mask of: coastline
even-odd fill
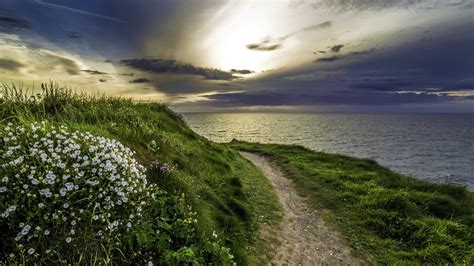
[[[153,263],[172,264],[186,263],[261,264],[270,261],[271,244],[259,234],[262,227],[275,236],[281,230],[283,214],[278,198],[267,177],[239,154],[238,150],[245,150],[269,156],[293,182],[298,195],[315,210],[320,210],[323,221],[347,239],[353,253],[363,260],[373,263],[470,263],[474,262],[472,229],[474,224],[473,193],[456,186],[435,184],[398,174],[370,160],[313,151],[297,146],[248,143],[236,141],[226,144],[212,142],[192,131],[182,119],[165,105],[158,103],[138,103],[125,99],[79,95],[63,89],[49,88],[38,99],[27,96],[21,91],[4,91],[0,98],[2,126],[0,130],[0,149],[17,153],[0,158],[3,166],[8,166],[3,181],[1,208],[9,211],[7,219],[0,219],[0,227],[6,232],[0,253],[0,259],[7,263],[26,261],[33,263],[76,262],[85,258],[92,261],[109,259],[122,263],[148,263],[141,254],[149,254]],[[106,140],[131,153],[126,158],[143,166],[141,176],[157,188],[142,195],[153,196],[154,200],[131,202],[140,205],[146,215],[130,225],[110,222],[110,226],[119,232],[113,239],[120,240],[115,244],[106,237],[99,238],[91,232],[91,223],[80,223],[65,216],[68,226],[74,225],[74,234],[83,242],[61,237],[66,232],[56,231],[48,237],[33,236],[15,240],[18,231],[29,233],[21,224],[34,225],[39,228],[58,228],[51,225],[55,220],[49,217],[57,210],[77,208],[84,211],[73,214],[85,221],[95,219],[92,199],[69,202],[58,195],[65,193],[63,186],[70,187],[66,177],[51,183],[44,183],[38,198],[22,201],[36,184],[9,184],[8,179],[29,182],[29,177],[11,167],[20,155],[22,162],[43,169],[45,163],[31,155],[30,148],[35,148],[34,132],[14,135],[15,141],[22,140],[20,148],[10,147],[10,130],[37,130],[37,123],[45,139],[57,134],[56,129],[61,128],[80,135],[85,154],[93,158],[95,150],[89,142],[93,139],[99,141]],[[90,169],[90,163],[81,165],[73,163],[74,156],[64,158],[69,162],[54,170],[57,175],[82,167],[90,172],[78,176],[94,177],[105,182],[108,177]],[[120,247],[95,253],[88,246],[101,240]],[[54,195],[48,190],[57,191],[57,200],[40,204],[36,201],[44,195]],[[52,149],[41,148],[41,152],[53,158],[62,157]],[[25,216],[15,213],[14,203],[18,208],[32,210],[31,215]],[[41,170],[34,173],[42,177],[46,173]],[[100,193],[91,186],[90,193]],[[52,142],[47,145],[58,145],[63,142]],[[52,254],[47,247],[56,247]],[[35,212],[42,213],[47,216],[36,216]],[[131,259],[122,254],[133,254]]]
[[[213,141],[224,143],[229,142],[234,138],[243,141],[273,144],[300,145],[314,151],[345,155],[360,158],[376,160],[380,164],[400,173],[422,179],[443,183],[447,181],[474,189],[473,164],[474,152],[470,135],[474,134],[474,115],[445,115],[438,116],[422,114],[412,115],[386,114],[288,113],[290,114],[258,112],[260,113],[204,114],[184,114],[184,119],[191,128],[203,136]]]

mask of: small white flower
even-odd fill
[[[44,236],[45,234],[46,236],[50,234],[50,231],[49,230],[45,230],[44,232]]]
[[[69,243],[73,240],[72,239],[71,237],[67,237],[66,240],[67,243]]]
[[[27,235],[29,232],[31,228],[31,226],[29,225],[25,225],[27,226],[24,226],[21,232],[21,235]]]
[[[27,253],[31,255],[35,252],[35,249],[33,248],[29,248],[31,249],[28,249]]]

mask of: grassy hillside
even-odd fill
[[[169,231],[164,238],[157,236],[146,223],[139,228],[134,241],[127,240],[130,244],[122,248],[133,251],[134,245],[145,246],[145,250],[159,250],[165,240],[167,249],[177,251],[172,254],[177,262],[192,261],[192,256],[188,252],[202,248],[210,252],[204,252],[201,259],[208,262],[219,259],[219,252],[226,252],[219,247],[229,247],[234,261],[240,264],[251,264],[256,262],[258,255],[267,245],[258,241],[257,234],[259,226],[264,223],[276,226],[281,215],[280,209],[270,184],[252,165],[227,146],[211,142],[191,131],[179,116],[160,103],[136,103],[131,100],[126,99],[80,95],[49,85],[42,85],[44,93],[31,97],[24,91],[3,86],[0,101],[0,124],[29,125],[33,122],[47,121],[49,127],[58,126],[65,126],[69,129],[117,140],[134,151],[138,162],[147,168],[147,179],[156,185],[168,195],[150,215],[166,216],[169,221],[174,221],[173,226],[180,227],[176,223],[190,216],[198,221],[196,226],[189,229],[195,237],[175,236],[186,232],[160,225],[163,231]],[[154,174],[153,169],[162,166],[175,170],[170,174]],[[150,217],[150,224],[155,223],[159,217]],[[186,204],[180,204],[182,195]],[[210,239],[207,243],[201,239]],[[185,205],[190,205],[190,211]]]
[[[352,248],[362,257],[375,263],[406,264],[474,264],[474,194],[457,186],[430,183],[395,173],[371,160],[314,152],[298,146],[255,144],[235,141],[228,145],[211,142],[191,131],[179,116],[160,103],[137,103],[127,99],[80,95],[49,85],[43,85],[43,93],[33,96],[22,90],[3,86],[0,90],[0,223],[2,238],[0,245],[0,262],[15,264],[24,262],[57,263],[145,263],[174,264],[199,263],[229,264],[234,261],[241,265],[265,263],[265,253],[273,244],[258,238],[258,232],[262,227],[274,234],[283,215],[270,183],[254,166],[239,155],[236,150],[244,150],[268,155],[275,159],[294,182],[299,193],[315,207],[328,210],[325,218],[347,237]],[[129,202],[119,200],[115,206],[107,198],[123,191],[113,182],[117,177],[125,183],[121,185],[129,194]],[[101,170],[119,169],[122,176],[101,174]],[[59,192],[50,194],[45,189],[49,184]],[[75,174],[73,186],[68,178],[71,173]],[[62,156],[65,164],[53,161]],[[108,226],[108,231],[99,230],[103,224]],[[110,165],[108,158],[118,159]],[[63,178],[56,180],[53,172]],[[139,189],[127,190],[128,185]],[[94,187],[95,182],[101,183],[100,187]]]
[[[353,249],[363,257],[376,263],[405,265],[410,264],[457,264],[472,265],[474,261],[474,194],[466,189],[452,185],[431,183],[399,174],[379,165],[375,161],[319,152],[314,152],[299,146],[260,144],[232,141],[230,146],[237,149],[263,154],[274,158],[282,167],[284,171],[294,182],[299,193],[308,199],[314,207],[328,210],[326,219],[340,228],[347,237]]]

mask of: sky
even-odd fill
[[[54,82],[77,91],[129,97],[139,100],[154,100],[166,102],[177,112],[237,112],[241,111],[298,112],[463,112],[474,113],[474,0],[162,0],[0,0],[0,82],[19,85],[37,90],[42,82]]]

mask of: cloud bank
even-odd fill
[[[197,75],[209,80],[232,80],[238,78],[232,74],[232,73],[217,69],[200,67],[197,67],[191,64],[178,61],[174,60],[169,60],[149,58],[139,58],[135,59],[125,59],[120,61],[120,63],[132,68],[146,72],[153,73],[166,73],[182,75]]]

